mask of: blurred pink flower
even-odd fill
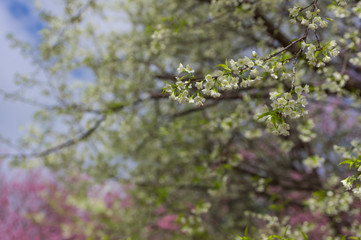
[[[159,228],[167,230],[172,230],[174,231],[179,229],[179,227],[176,223],[176,221],[178,217],[176,214],[169,214],[164,216],[158,220],[157,225]]]

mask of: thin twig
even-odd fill
[[[316,38],[319,50],[320,49],[321,49],[320,39],[319,38],[316,30],[314,30],[314,34]]]
[[[0,158],[12,158],[19,157],[26,158],[43,157],[47,156],[53,153],[55,153],[65,148],[73,145],[86,139],[92,135],[95,131],[97,129],[98,129],[102,122],[106,119],[106,115],[103,115],[102,117],[95,122],[93,126],[78,136],[74,138],[68,140],[55,146],[49,148],[45,150],[39,152],[35,152],[27,154],[13,154],[15,155],[10,154],[6,154],[0,155]]]
[[[292,78],[291,91],[293,90],[295,82],[296,68],[296,66],[298,59],[299,56],[302,51],[302,49],[300,49],[294,57],[294,59],[292,65]]]

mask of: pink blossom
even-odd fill
[[[295,171],[292,171],[291,173],[291,177],[292,179],[297,181],[301,181],[303,178],[301,174]]]
[[[169,214],[164,216],[158,220],[157,225],[159,228],[167,230],[178,230],[179,228],[179,227],[176,223],[176,221],[178,217],[176,214]]]

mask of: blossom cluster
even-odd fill
[[[348,177],[342,180],[341,181],[346,190],[352,190],[353,194],[358,197],[361,198],[361,142],[357,141],[358,140],[353,140],[351,143],[352,147],[350,148],[343,147],[337,146],[334,147],[337,153],[342,154],[343,160],[345,160],[340,163],[340,165],[344,164],[348,164],[350,168],[354,166],[357,170],[355,174]]]
[[[361,52],[358,52],[357,55],[349,60],[352,65],[353,63],[353,65],[361,67]]]
[[[270,97],[272,110],[270,110],[266,107],[263,112],[261,112],[256,115],[257,119],[265,120],[268,127],[274,135],[282,135],[286,136],[290,134],[289,133],[290,126],[285,122],[284,117],[289,117],[292,119],[296,119],[308,113],[304,108],[308,103],[306,96],[301,93],[309,93],[309,86],[305,85],[304,87],[298,86],[295,87],[294,91],[295,95],[289,92],[284,93],[280,93],[276,91],[270,93]],[[296,97],[293,96],[296,95]]]
[[[217,65],[223,69],[223,71],[217,71],[212,74],[208,74],[202,79],[196,79],[194,75],[193,76],[194,71],[190,65],[185,66],[181,63],[177,70],[178,74],[185,74],[189,76],[186,80],[186,76],[176,77],[176,82],[172,84],[168,82],[163,90],[170,95],[170,99],[183,103],[187,102],[198,106],[202,106],[206,100],[205,97],[210,97],[217,98],[221,96],[221,91],[232,90],[240,88],[246,88],[251,86],[256,82],[262,79],[262,74],[267,74],[273,79],[278,79],[278,73],[282,74],[282,78],[290,78],[291,74],[280,70],[282,69],[284,63],[273,59],[267,62],[257,58],[257,54],[254,50],[252,53],[252,58],[245,57],[237,60],[236,61],[232,59],[224,64]],[[196,94],[190,94],[190,89],[195,89]]]
[[[297,129],[299,133],[299,138],[304,142],[310,142],[311,140],[312,139],[316,137],[316,132],[315,134],[314,129],[315,125],[312,119],[306,119],[308,120],[304,123],[297,126]]]
[[[343,7],[347,5],[347,0],[338,0],[336,1],[338,5]]]
[[[177,77],[177,81],[173,84],[167,83],[164,91],[170,95],[170,99],[178,101],[180,103],[188,102],[200,106],[205,102],[205,96],[216,98],[221,96],[220,91],[235,89],[241,87],[246,88],[250,86],[261,79],[259,68],[260,69],[271,76],[271,78],[278,79],[277,71],[283,67],[282,62],[266,63],[260,59],[256,59],[257,55],[254,51],[252,54],[253,59],[246,57],[236,60],[238,61],[230,60],[230,67],[228,63],[219,65],[225,70],[213,76],[209,74],[205,76],[204,80],[196,80],[193,74],[195,72],[190,65],[183,66],[181,63],[177,70],[180,73],[184,73],[188,75],[188,80],[184,80],[185,76]],[[267,109],[256,117],[260,119],[266,120],[268,127],[272,129],[272,133],[276,135],[289,135],[289,125],[284,121],[284,117],[288,116],[293,119],[298,118],[308,113],[303,109],[308,103],[306,96],[302,93],[309,93],[309,85],[302,86],[296,86],[292,92],[281,93],[275,92],[270,93],[272,111]],[[234,73],[244,74],[249,71],[248,77],[241,80]],[[196,89],[197,93],[194,95],[190,94],[191,89]],[[288,74],[283,72],[283,75]]]
[[[211,204],[208,202],[199,202],[191,210],[191,215],[185,216],[187,215],[183,215],[179,216],[178,221],[182,226],[181,229],[182,232],[188,235],[192,235],[201,233],[205,231],[204,227],[202,225],[203,221],[201,217],[201,215],[206,214],[209,210],[211,208]]]
[[[311,156],[303,160],[303,162],[308,168],[312,169],[317,168],[322,166],[325,161],[325,158],[321,157],[316,155],[317,156]]]
[[[191,215],[189,216],[183,216],[179,218],[179,221],[181,224],[182,225],[181,230],[184,234],[191,235],[193,235],[201,233],[205,231],[204,227],[202,225],[202,220],[200,216],[196,215]]]
[[[314,11],[309,11],[311,10],[306,11],[304,15],[302,13],[303,8],[299,7],[295,6],[295,7],[288,9],[290,14],[291,19],[290,20],[291,23],[295,24],[298,22],[312,30],[315,30],[319,28],[319,27],[323,28],[327,27],[328,23],[328,19],[325,20],[325,19],[319,16],[320,10],[321,9],[318,9]]]
[[[327,77],[325,81],[321,86],[322,89],[324,90],[328,90],[331,92],[341,92],[344,86],[349,79],[349,76],[345,74],[342,74],[338,72],[332,72],[330,76]]]
[[[345,48],[349,50],[354,51],[360,46],[361,42],[361,40],[360,35],[358,30],[351,29],[350,31],[346,32],[343,36],[339,41],[343,46],[343,48]]]
[[[190,65],[186,65],[180,64],[177,70],[179,74],[185,74],[189,76],[176,77],[176,82],[172,84],[168,82],[163,90],[169,94],[171,100],[177,101],[180,103],[190,103],[199,106],[203,105],[207,97],[219,98],[222,91],[237,89],[241,87],[246,88],[251,86],[256,82],[262,79],[263,74],[265,74],[273,79],[278,79],[280,74],[282,79],[288,79],[292,78],[292,74],[287,72],[283,67],[290,59],[282,61],[277,61],[271,58],[266,61],[257,58],[257,53],[253,51],[252,58],[245,57],[241,58],[236,61],[232,59],[224,64],[217,65],[223,68],[223,71],[217,71],[212,74],[207,74],[204,79],[197,79],[193,76],[194,71]],[[336,43],[333,39],[322,47],[311,44],[305,42],[301,42],[301,47],[303,50],[307,49],[306,58],[309,64],[318,67],[322,67],[334,57],[338,55],[339,51]],[[290,93],[286,94],[284,98],[279,98],[271,104],[274,109],[284,106],[282,114],[284,116],[288,115],[292,118],[297,118],[302,115],[294,111],[297,103],[304,106],[308,103],[305,97],[297,93],[302,88],[296,88],[297,98],[297,101],[291,99]],[[279,134],[287,135],[288,125],[285,124],[280,126],[283,130]],[[286,100],[290,100],[287,107]],[[271,96],[275,96],[274,92]]]
[[[334,3],[334,4],[329,5],[329,9],[333,12],[334,16],[338,18],[345,18],[350,16],[351,12],[346,7],[347,3],[346,0],[339,0],[335,2]],[[335,4],[336,3],[338,4]]]
[[[168,29],[159,24],[158,24],[155,29],[151,36],[151,44],[150,49],[152,53],[157,53],[166,49],[167,44],[169,43],[169,39],[174,33],[169,30],[171,29]]]
[[[244,211],[245,216],[246,216],[264,223],[264,228],[260,231],[257,239],[279,239],[283,240],[290,239],[307,239],[304,234],[314,230],[314,225],[306,222],[302,224],[295,228],[289,224],[291,218],[287,216],[285,217],[281,217],[258,213],[248,211]],[[238,239],[243,240],[249,240],[254,239],[247,236],[249,234],[247,230],[244,237],[238,237]],[[283,236],[274,235],[274,233],[277,233]],[[295,237],[291,238],[286,237],[286,235]],[[272,233],[271,237],[269,235]]]
[[[266,189],[267,185],[269,181],[269,179],[262,178],[258,178],[260,179],[255,180],[252,185],[253,185],[254,189],[255,187],[256,192],[264,192]]]
[[[326,44],[323,47],[314,45],[315,44],[308,44],[304,42],[302,42],[301,47],[303,50],[307,50],[306,55],[306,60],[307,58],[309,64],[313,66],[319,67],[323,67],[335,57],[340,53],[339,49],[335,40],[331,40]]]
[[[358,18],[360,18],[361,20],[361,2],[358,2],[356,6],[352,8],[352,10],[356,15],[357,13]]]
[[[245,12],[250,12],[250,14],[254,6],[254,0],[250,1],[230,0],[212,0],[211,3],[211,16],[218,16],[226,11],[227,11],[228,14],[231,8],[236,10],[233,12],[237,13],[237,6],[239,6],[241,2],[242,6],[242,10]]]
[[[177,101],[180,103],[184,103],[186,102],[190,103],[198,105],[196,106],[201,106],[205,102],[205,98],[199,94],[199,90],[197,96],[191,95],[189,93],[190,89],[194,88],[191,82],[191,79],[194,79],[194,74],[193,76],[194,71],[190,65],[186,65],[186,67],[183,66],[183,64],[180,64],[177,70],[179,74],[183,72],[188,74],[190,79],[186,82],[182,80],[186,77],[176,77],[177,81],[173,84],[167,83],[166,87],[164,88],[164,92],[169,93],[170,95],[169,99]],[[198,90],[200,88],[199,83],[194,84]]]
[[[310,91],[308,85],[303,87],[297,86],[293,89],[295,81],[295,66],[298,55],[303,52],[309,65],[319,68],[322,68],[335,57],[339,54],[339,47],[334,39],[322,45],[318,39],[317,44],[307,43],[300,38],[298,41],[301,51],[296,55],[293,56],[286,51],[281,49],[273,55],[265,58],[258,58],[257,54],[254,50],[251,57],[244,57],[237,60],[231,59],[223,64],[217,65],[223,69],[206,75],[204,78],[195,78],[193,68],[189,65],[184,66],[181,62],[177,70],[179,76],[176,77],[176,81],[171,83],[167,82],[164,92],[168,94],[170,99],[182,103],[189,103],[198,106],[202,106],[207,98],[217,98],[221,97],[223,91],[234,90],[240,88],[248,88],[266,78],[273,80],[292,80],[292,89],[285,93],[271,92],[271,110],[267,109],[256,116],[259,119],[265,120],[268,127],[274,135],[289,135],[290,126],[283,119],[287,117],[294,119],[301,117],[308,113],[304,109],[308,102],[305,95]],[[314,7],[310,10],[306,10],[313,5],[311,5],[305,8],[295,7],[289,9],[291,20],[298,22],[310,29],[315,30],[319,27],[326,27],[329,20],[319,16],[320,10]],[[327,82],[324,88],[328,89],[334,87],[329,84],[337,83],[338,89],[343,86],[345,81],[338,81],[335,76],[336,81]],[[294,61],[291,73],[286,64],[292,61]],[[307,134],[306,139],[310,139]]]
[[[306,204],[312,212],[317,211],[323,213],[324,213],[330,216],[334,216],[343,211],[343,212],[348,211],[350,210],[350,206],[353,202],[353,198],[352,195],[347,192],[341,192],[341,193],[334,191],[319,191],[321,192],[316,192],[313,197],[306,200]]]

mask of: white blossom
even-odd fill
[[[188,63],[185,69],[186,72],[192,74],[190,73],[194,73],[194,71],[190,65]]]
[[[177,72],[180,73],[182,73],[184,71],[184,67],[182,63],[180,63],[178,69],[177,67]]]

